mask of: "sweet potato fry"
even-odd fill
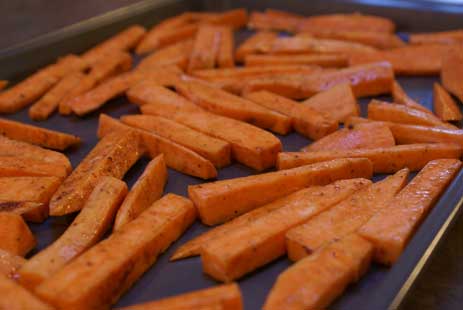
[[[0,177],[6,177],[29,176],[53,176],[61,178],[65,178],[68,174],[67,168],[61,166],[29,158],[19,158],[11,156],[0,156]]]
[[[448,51],[444,56],[442,61],[441,80],[443,85],[445,89],[454,95],[463,103],[463,88],[460,83],[462,79],[463,75],[463,48],[453,48]]]
[[[92,64],[100,61],[103,57],[116,51],[128,51],[135,47],[138,43],[144,36],[146,32],[145,28],[139,25],[133,25],[106,40],[87,51],[82,55],[83,59]]]
[[[219,27],[220,36],[220,40],[219,47],[217,55],[217,65],[222,68],[233,67],[235,66],[234,61],[234,36],[233,29],[229,27]]]
[[[175,65],[183,69],[186,69],[193,45],[193,40],[189,39],[164,47],[142,59],[137,68],[151,66],[156,66]]]
[[[250,67],[254,67],[282,65],[317,65],[323,67],[345,67],[349,64],[346,56],[341,54],[315,54],[307,53],[309,54],[287,55],[256,55],[252,54],[245,56],[244,60],[245,66]]]
[[[385,33],[395,33],[395,25],[393,21],[389,19],[372,15],[367,15],[356,13],[351,14],[333,14],[313,16],[307,18],[300,24],[299,31],[302,31],[319,28],[318,29],[345,31],[365,31]],[[368,27],[364,26],[368,24]]]
[[[104,309],[115,303],[122,294],[130,288],[133,284],[155,261],[158,255],[165,251],[192,223],[196,216],[196,211],[190,200],[173,194],[168,194],[156,202],[139,216],[106,239],[84,253],[37,287],[35,291],[37,295],[56,307],[70,309]]]
[[[463,30],[453,30],[449,31],[436,32],[422,33],[415,33],[409,34],[409,42],[412,44],[456,44],[463,43]]]
[[[220,28],[216,26],[208,25],[200,26],[196,34],[188,65],[187,69],[188,73],[198,69],[209,69],[214,67],[216,63],[220,45]]]
[[[261,31],[253,35],[246,40],[236,49],[235,56],[236,60],[242,62],[247,55],[256,54],[260,50],[265,49],[264,45],[272,44],[270,43],[279,36],[278,34],[273,32]]]
[[[43,147],[59,150],[64,150],[72,146],[80,145],[80,138],[76,136],[56,131],[11,120],[0,118],[0,134],[5,136],[11,139],[18,140],[42,146]]]
[[[12,279],[16,272],[26,261],[27,260],[22,257],[17,255],[15,255],[7,251],[0,249],[0,277],[1,277],[5,276]]]
[[[441,121],[439,118],[432,114],[411,108],[404,105],[392,104],[374,99],[368,104],[368,118],[373,120],[386,121],[397,123],[428,126],[433,126],[451,129],[458,129],[454,125]]]
[[[0,201],[6,201],[15,202],[26,201],[48,203],[48,202],[61,183],[61,179],[56,177],[0,177],[0,188],[3,188],[0,192]]]
[[[353,234],[332,243],[310,257],[304,259],[291,266],[278,276],[277,280],[270,292],[263,307],[264,310],[293,309],[321,309],[327,306],[343,292],[349,283],[357,281],[367,270],[370,264],[373,253],[373,248],[371,244],[355,234]]]
[[[223,167],[229,165],[231,161],[231,147],[229,143],[224,141],[207,135],[181,124],[162,117],[147,115],[128,115],[121,118],[122,122],[130,126],[146,130],[168,139],[193,150],[205,158],[209,159],[217,168]]]
[[[432,114],[432,111],[431,111],[414,100],[408,96],[400,85],[397,81],[393,81],[392,91],[392,95],[394,103],[401,104],[417,110]]]
[[[110,54],[96,62],[91,68],[89,73],[82,78],[78,84],[59,102],[59,110],[60,114],[69,114],[73,105],[73,100],[78,100],[78,96],[90,90],[100,83],[104,80],[121,72],[130,70],[132,63],[131,55],[125,52],[117,51]]]
[[[69,91],[73,88],[81,81],[84,76],[83,72],[75,72],[77,73],[72,73],[66,76],[60,81],[48,92],[38,101],[32,105],[29,109],[29,117],[35,121],[39,121],[46,120],[58,107],[60,101],[66,96]]]
[[[239,79],[247,77],[267,76],[270,74],[287,74],[291,73],[308,74],[314,72],[318,69],[320,69],[316,66],[298,65],[275,65],[275,66],[241,67],[233,68],[213,69],[197,70],[192,73],[192,75],[209,81],[220,81],[221,78],[234,78]]]
[[[35,247],[36,241],[34,236],[27,225],[23,219],[20,215],[8,212],[0,212],[0,234],[2,237],[0,240],[0,249],[4,250],[16,255],[20,256],[24,256],[31,250]]]
[[[318,251],[333,241],[341,239],[345,236],[355,232],[374,215],[386,206],[393,198],[407,183],[408,169],[403,169],[395,174],[358,191],[351,196],[324,212],[314,217],[302,224],[290,230],[286,233],[286,245],[289,258],[294,261],[299,260]]]
[[[305,17],[298,15],[294,14],[275,10],[268,9],[264,12],[257,12],[255,11],[251,13],[249,18],[248,27],[252,29],[263,30],[275,30],[280,31],[293,32],[297,31],[299,25]]]
[[[442,57],[448,52],[450,48],[448,45],[410,45],[408,46],[385,50],[374,53],[352,53],[350,59],[350,65],[356,65],[379,61],[385,61],[390,62],[396,75],[437,75],[440,73],[442,66]]]
[[[140,135],[144,146],[147,150],[150,157],[154,158],[160,154],[164,154],[167,166],[173,169],[183,173],[204,179],[216,178],[217,172],[212,162],[206,159],[195,152],[172,141],[164,138],[153,133],[131,127],[120,122],[104,114],[100,114],[100,118],[98,132],[98,136],[102,137],[114,131],[134,131]]]
[[[188,309],[209,310],[209,306],[219,306],[218,309],[225,310],[242,310],[243,308],[241,293],[238,285],[233,283],[234,284],[229,284],[221,285],[205,289],[195,291],[159,300],[144,303],[120,309],[121,310],[145,310],[168,309],[177,310]],[[211,308],[211,310],[216,308]]]
[[[298,35],[310,35],[317,38],[326,39],[331,39],[354,42],[373,47],[379,49],[388,49],[400,47],[405,46],[405,42],[402,41],[397,35],[390,33],[382,33],[366,31],[365,30],[359,31],[331,30],[315,28],[313,29],[306,29],[304,33]]]
[[[334,86],[341,84],[350,83],[355,96],[360,97],[370,96],[388,93],[391,91],[394,75],[390,64],[386,62],[380,62],[363,65],[350,67],[332,72],[310,75],[305,76],[301,75],[290,78],[286,76],[257,79],[248,83],[243,91],[243,93],[260,90],[267,90],[294,99],[305,99],[319,92],[330,89]]]
[[[367,123],[355,126],[354,128],[343,128],[315,142],[302,149],[303,152],[312,151],[348,150],[357,149],[363,149],[385,147],[390,147],[395,145],[394,137],[391,131],[387,125],[379,123]]]
[[[374,259],[378,262],[389,265],[395,263],[418,226],[426,216],[447,186],[459,170],[461,166],[461,162],[456,159],[440,159],[428,163],[406,187],[391,201],[381,210],[375,215],[363,226],[359,229],[359,234],[373,244],[375,250]]]
[[[0,291],[2,298],[0,298],[0,309],[14,309],[21,310],[19,309],[27,310],[25,309],[44,310],[52,310],[56,308],[48,305],[42,301],[33,294],[15,282],[15,281],[2,276],[0,276]]]
[[[13,140],[6,137],[0,135],[0,156],[9,156],[19,158],[17,159],[24,158],[37,160],[64,168],[69,173],[72,169],[71,164],[68,159],[64,154],[57,152],[49,150],[44,149],[38,146],[30,144],[25,142]]]
[[[0,212],[9,212],[21,215],[25,220],[30,222],[39,223],[43,222],[48,216],[49,211],[48,204],[40,202],[18,201],[0,201]]]
[[[184,97],[169,89],[163,86],[159,85],[152,81],[143,81],[131,87],[127,93],[127,96],[131,102],[140,106],[147,104],[153,103],[157,103],[174,106],[182,110],[204,111],[202,109]]]
[[[442,86],[438,83],[434,83],[433,89],[434,93],[433,102],[434,111],[439,118],[444,121],[459,121],[463,119],[463,116],[459,108],[456,103],[453,99]]]
[[[40,70],[21,82],[0,93],[0,113],[13,113],[23,108],[37,100],[59,81],[63,77],[71,72],[84,70],[88,64],[83,60],[77,56],[73,55],[69,55],[60,59],[56,63],[48,66]]]
[[[208,225],[212,225],[224,222],[272,201],[308,186],[327,184],[336,180],[360,177],[371,178],[371,163],[365,159],[342,159],[319,164],[306,166],[295,169],[266,173],[258,175],[219,181],[205,184],[189,186],[188,191],[190,197],[198,210],[201,220]],[[261,195],[264,190],[267,195]],[[235,199],[240,196],[240,200]]]
[[[279,37],[275,39],[268,45],[263,45],[258,52],[266,54],[299,54],[310,53],[333,54],[340,54],[349,55],[359,53],[366,53],[366,54],[377,51],[376,49],[363,44],[338,40],[322,39],[313,38],[313,37],[305,35],[299,35],[301,36],[287,37]]]
[[[300,152],[283,152],[278,154],[277,165],[278,169],[286,169],[342,158],[367,158],[372,162],[374,173],[393,173],[403,168],[408,168],[412,171],[417,171],[421,169],[430,161],[442,158],[460,158],[463,153],[462,147],[456,144],[450,143],[431,143],[429,144],[420,144],[398,145],[390,147],[367,149],[328,151]]]
[[[320,113],[324,113],[337,122],[342,123],[348,116],[356,116],[360,114],[360,109],[353,92],[353,88],[349,84],[339,84],[325,91],[323,91],[304,101],[303,104],[310,107]]]
[[[280,134],[287,134],[291,128],[291,119],[284,115],[261,106],[253,102],[219,89],[205,85],[205,84],[193,81],[183,82],[175,84],[176,90],[188,99],[199,106],[213,113],[253,124],[260,127],[268,129]]]
[[[196,111],[184,111],[171,106],[170,105],[150,103],[141,107],[142,113],[145,114],[156,115],[168,118],[211,136],[221,139],[230,143],[232,150],[232,157],[239,162],[245,165],[260,171],[275,165],[276,155],[282,148],[280,140],[270,133],[249,124],[228,118],[206,112]],[[139,100],[141,94],[129,93],[129,99],[133,102]],[[150,100],[146,96],[144,100]]]
[[[215,13],[209,12],[205,13],[201,12],[190,12],[185,14],[194,20],[204,23],[209,23],[219,25],[229,26],[235,28],[240,28],[245,26],[247,22],[248,18],[247,14],[247,10],[243,8],[237,8],[239,9],[234,9],[222,12]]]
[[[339,124],[329,116],[323,112],[319,112],[308,106],[291,100],[267,91],[260,91],[244,94],[244,97],[265,107],[291,117],[293,126],[298,132],[312,139],[316,140],[336,130]]]
[[[112,177],[101,177],[92,192],[89,196],[82,210],[63,234],[49,246],[28,260],[19,271],[19,280],[22,285],[28,288],[33,289],[42,282],[53,275],[64,266],[98,242],[112,223],[117,210],[127,193],[127,187],[124,182]]]
[[[152,160],[150,162],[146,167],[143,173],[139,178],[130,191],[117,212],[113,230],[116,231],[135,218],[162,196],[168,176],[165,162],[164,155],[160,154]]]
[[[10,81],[4,80],[0,80],[0,90],[2,90],[6,88],[8,86],[9,82]]]
[[[101,176],[112,176],[116,178],[122,178],[126,172],[139,158],[143,152],[139,135],[131,130],[127,132],[115,132],[104,137],[80,163],[75,169],[64,181],[53,196],[50,202],[50,215],[62,215],[74,212],[82,209],[85,201],[98,181]]]
[[[212,240],[201,248],[201,258],[204,272],[217,280],[227,282],[237,279],[285,254],[285,233],[290,229],[304,222],[343,200],[369,183],[364,180],[355,179],[353,180],[343,180],[321,187],[312,187],[298,191],[290,195],[283,206],[234,231],[230,231],[225,235]]]

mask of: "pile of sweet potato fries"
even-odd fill
[[[28,107],[31,120],[44,121],[54,113],[83,116],[96,111],[112,99],[123,95],[142,112],[117,119],[99,114],[98,143],[74,169],[62,151],[80,143],[79,137],[0,118],[0,309],[109,309],[197,218],[205,225],[216,226],[176,248],[172,261],[200,255],[204,274],[225,284],[124,309],[215,310],[238,310],[244,308],[237,280],[286,254],[295,263],[278,276],[262,308],[266,310],[327,308],[351,284],[360,280],[372,262],[391,266],[398,260],[416,230],[460,170],[463,151],[463,130],[457,126],[463,117],[456,101],[463,101],[463,30],[431,33],[410,34],[407,43],[397,36],[394,22],[383,17],[357,14],[338,14],[307,17],[270,9],[257,13],[239,9],[218,13],[187,12],[163,21],[148,30],[135,24],[82,54],[65,56],[9,88],[6,81],[0,81],[0,113],[9,114]],[[260,174],[188,186],[188,198],[163,191],[168,178],[167,167],[203,180],[216,179],[219,170],[237,161]],[[79,212],[64,233],[47,247],[33,256],[27,255],[37,243],[26,222],[42,223],[49,216],[59,216]],[[435,82],[433,112],[408,96],[394,76],[441,75],[441,84]],[[279,137],[294,131],[308,138],[306,147],[297,152],[285,152]],[[152,159],[130,191],[123,179],[128,170],[144,155]],[[366,119],[361,117],[358,98],[391,94],[393,102],[371,99]],[[235,33],[245,26],[255,32],[235,48]],[[379,182],[369,181],[374,174],[390,174]],[[144,57],[135,67],[131,52]],[[418,172],[411,181],[408,173]]]

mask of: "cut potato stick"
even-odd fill
[[[385,33],[395,33],[395,25],[392,20],[382,17],[371,15],[367,15],[356,13],[351,14],[332,14],[313,16],[306,18],[300,25],[299,30],[302,31],[313,29],[322,29],[336,31],[365,31]],[[364,26],[368,24],[368,28]]]
[[[326,114],[322,112],[321,113],[308,106],[291,100],[267,91],[260,91],[244,94],[244,97],[254,102],[267,108],[288,116],[292,118],[292,124],[296,131],[312,139],[316,140],[334,131],[338,128],[338,122]]]
[[[182,82],[175,85],[177,91],[199,106],[213,113],[242,121],[251,123],[257,126],[268,129],[280,134],[287,134],[291,129],[291,119],[284,115],[261,106],[253,102],[219,89],[205,85],[205,84],[193,81]]]
[[[202,222],[208,225],[212,225],[224,222],[272,201],[308,186],[328,184],[336,180],[360,177],[371,178],[371,163],[365,159],[341,159],[318,164],[301,167],[289,170],[265,173],[258,175],[219,181],[205,184],[188,186],[188,192],[198,211]],[[261,195],[263,191],[267,195]],[[235,199],[240,196],[240,200]]]
[[[315,110],[320,113],[327,115],[332,119],[340,123],[344,122],[345,119],[350,116],[358,116],[360,113],[360,108],[354,95],[352,87],[348,83],[344,84],[340,84],[336,85],[331,88],[321,92],[304,101],[303,104]]]
[[[21,82],[0,93],[0,113],[13,113],[23,108],[37,100],[59,81],[63,77],[73,71],[82,71],[87,67],[87,63],[76,55],[69,55],[60,59],[56,63],[48,66],[40,70]]]
[[[408,46],[385,50],[374,53],[352,53],[350,59],[350,65],[356,65],[370,63],[370,62],[385,61],[390,62],[396,75],[437,75],[440,73],[442,66],[442,59],[445,53],[447,53],[450,48],[446,45],[410,45]]]
[[[187,12],[186,15],[195,21],[198,21],[204,23],[209,23],[219,25],[229,26],[235,28],[240,28],[246,25],[248,19],[247,10],[243,8],[239,8],[235,9],[229,10],[222,12],[216,12],[218,13],[212,12]]]
[[[56,177],[0,177],[0,188],[2,189],[0,192],[0,201],[19,202],[24,201],[48,203],[52,196],[60,185],[61,183],[61,179]]]
[[[302,151],[320,151],[341,150],[364,149],[383,147],[390,147],[395,145],[394,137],[391,131],[387,125],[379,123],[367,123],[358,125],[353,128],[343,128],[315,142],[302,149]]]
[[[390,103],[373,99],[368,105],[368,118],[373,120],[386,121],[407,124],[429,126],[433,126],[451,129],[457,129],[456,126],[444,122],[434,115],[430,113],[425,112],[408,107],[404,105],[394,104],[390,104]]]
[[[192,223],[196,216],[196,211],[190,200],[173,194],[168,194],[153,204],[139,216],[106,239],[90,249],[64,267],[50,278],[41,283],[35,290],[37,295],[56,307],[70,309],[104,309],[115,303],[123,293],[129,289],[133,284],[155,261],[158,255],[165,251]]]
[[[217,57],[217,65],[222,68],[233,67],[235,66],[234,61],[234,36],[233,29],[229,27],[219,27],[220,35],[220,40],[218,52]]]
[[[459,108],[456,103],[453,99],[442,86],[438,83],[434,83],[433,88],[434,94],[433,99],[433,104],[434,110],[436,114],[441,120],[446,121],[459,121],[463,119],[463,116]]]
[[[0,136],[0,156],[8,156],[15,157],[19,159],[24,158],[36,160],[51,164],[64,168],[69,173],[72,169],[71,164],[67,157],[63,154],[58,152],[53,151],[44,149],[38,146],[30,144],[25,142],[13,140],[1,135]]]
[[[263,307],[264,310],[295,309],[321,309],[330,305],[345,289],[349,283],[356,282],[367,271],[370,264],[373,253],[373,248],[371,244],[354,233],[337,241],[332,243],[318,252],[311,256],[302,260],[291,266],[278,276],[277,280],[270,292]]]
[[[216,309],[211,306],[218,306],[222,310],[242,310],[243,308],[241,292],[238,285],[233,283],[234,284],[229,284],[221,285],[205,289],[195,291],[163,299],[127,307],[120,309],[121,310],[157,310],[162,309],[183,310],[189,309],[208,310],[210,306],[212,308],[209,310]]]
[[[205,111],[184,97],[169,89],[152,81],[147,81],[142,81],[128,90],[127,96],[131,102],[140,106],[152,103],[156,103],[173,106],[182,110]]]
[[[139,159],[143,152],[139,134],[132,131],[126,132],[115,132],[104,137],[80,163],[68,177],[64,181],[53,196],[50,202],[50,215],[56,216],[71,213],[80,210],[83,206],[87,198],[98,181],[101,176],[112,176],[116,178],[122,178],[128,169]]]
[[[4,250],[18,256],[24,256],[31,250],[35,247],[36,243],[36,239],[23,219],[20,215],[8,212],[0,212],[0,234],[2,237],[0,240],[0,249]]]
[[[61,178],[65,178],[68,174],[66,167],[61,166],[29,158],[21,158],[10,156],[0,156],[0,177],[8,177],[31,176],[53,176]]]
[[[396,35],[391,33],[382,33],[366,31],[365,30],[359,31],[331,30],[315,28],[313,29],[306,29],[304,33],[298,35],[311,35],[317,38],[327,39],[331,39],[354,42],[362,44],[373,47],[379,49],[388,49],[400,47],[407,45]]]
[[[398,144],[430,143],[455,143],[463,147],[463,130],[459,129],[457,130],[442,128],[434,127],[430,127],[415,125],[409,125],[393,123],[387,123],[393,134]]]
[[[254,67],[282,65],[317,65],[323,67],[346,67],[348,64],[348,60],[346,56],[341,54],[315,54],[307,53],[309,54],[287,55],[255,55],[251,54],[245,56],[244,60],[245,66],[250,67]]]
[[[93,88],[104,80],[121,72],[130,70],[132,63],[131,55],[125,52],[117,51],[97,61],[91,68],[90,72],[82,78],[78,84],[59,102],[59,110],[60,114],[68,114],[72,112],[71,108],[73,105],[73,100],[78,99],[77,97]]]
[[[288,37],[279,37],[273,40],[271,44],[261,46],[261,48],[258,52],[266,54],[297,54],[310,53],[333,54],[339,54],[350,55],[358,53],[368,53],[377,51],[376,49],[363,44],[338,40],[318,39],[305,35],[298,35],[300,36]]]
[[[263,30],[273,30],[291,32],[295,32],[298,28],[299,24],[304,20],[303,16],[298,15],[275,10],[268,9],[264,12],[257,12],[255,11],[251,13],[249,18],[248,27],[252,29]]]
[[[286,233],[286,245],[289,258],[294,261],[299,260],[318,251],[332,242],[341,239],[345,236],[355,232],[358,229],[379,211],[386,207],[387,203],[406,185],[409,172],[408,169],[403,169],[395,174],[358,191],[348,198],[326,211],[316,216],[299,226],[293,228]]]
[[[372,161],[374,173],[394,173],[403,168],[408,168],[412,171],[417,171],[421,169],[430,161],[442,158],[460,158],[463,153],[462,147],[456,144],[450,143],[432,143],[428,144],[419,144],[399,145],[388,147],[369,149],[346,150],[328,151],[298,152],[283,152],[278,154],[277,165],[278,169],[286,169],[342,158],[367,158]]]
[[[154,158],[160,154],[164,154],[167,166],[173,169],[186,174],[204,179],[209,179],[217,177],[217,171],[211,162],[195,152],[176,143],[150,132],[131,127],[120,122],[104,114],[100,114],[98,133],[100,138],[114,131],[134,131],[140,135],[144,146],[147,150],[150,157]]]
[[[363,226],[359,229],[359,234],[374,245],[375,253],[374,257],[375,261],[385,264],[390,265],[396,262],[418,225],[422,222],[442,193],[460,169],[461,165],[461,161],[454,159],[440,159],[428,163],[402,191],[380,211],[375,215]]]
[[[420,110],[427,113],[431,113],[432,115],[432,111],[431,111],[414,100],[408,96],[400,85],[397,81],[393,81],[392,91],[392,95],[394,103],[401,104],[417,110]]]
[[[128,115],[122,117],[121,121],[127,125],[153,132],[161,136],[193,150],[205,158],[209,159],[217,168],[220,168],[229,165],[231,161],[231,147],[229,143],[219,139],[214,138],[181,124],[162,117],[147,115]]]
[[[193,45],[193,40],[185,40],[165,47],[149,55],[141,60],[137,67],[138,68],[153,66],[158,66],[175,65],[184,70],[186,69]]]
[[[18,214],[22,216],[25,220],[29,222],[40,223],[44,221],[48,216],[49,211],[48,204],[40,202],[16,201],[0,201],[0,212],[10,212]]]
[[[412,44],[454,44],[463,43],[463,30],[453,30],[449,31],[436,32],[422,33],[415,33],[409,34],[409,42]]]
[[[59,103],[67,94],[73,88],[81,81],[84,76],[83,72],[75,72],[77,73],[72,73],[66,76],[60,81],[48,92],[38,101],[32,105],[29,109],[29,117],[35,121],[39,121],[46,120],[58,107]]]
[[[0,118],[0,134],[6,136],[11,139],[19,140],[42,146],[48,148],[59,150],[64,150],[69,147],[78,145],[81,141],[79,137],[61,132],[27,124],[11,120]]]
[[[163,153],[152,159],[146,167],[143,173],[133,186],[117,212],[113,230],[116,231],[135,218],[151,205],[155,201],[162,197],[168,176]]]
[[[157,104],[151,103],[141,107],[142,113],[145,114],[156,115],[168,118],[211,136],[221,139],[230,143],[232,150],[232,157],[239,162],[247,166],[260,171],[274,166],[277,154],[282,148],[280,140],[272,134],[252,125],[239,121],[206,112],[196,111],[186,111],[164,104]],[[141,93],[129,93],[129,98],[132,102],[137,101],[141,97]],[[144,98],[149,101],[149,96]]]
[[[127,187],[124,182],[112,177],[101,177],[86,201],[82,211],[78,215],[63,234],[49,246],[35,255],[26,262],[19,271],[19,280],[22,285],[30,289],[33,289],[42,282],[53,275],[63,267],[99,241],[112,223],[117,210],[127,193]]]
[[[442,61],[441,80],[443,85],[445,89],[454,95],[463,103],[463,88],[460,82],[461,82],[463,75],[463,48],[452,48],[445,54]]]
[[[271,74],[288,74],[290,73],[307,74],[314,72],[318,69],[321,69],[317,66],[297,65],[293,65],[282,65],[251,67],[239,67],[233,68],[213,69],[197,70],[192,73],[193,76],[215,82],[221,79],[232,78],[240,79],[246,77],[250,77],[267,76]]]
[[[5,276],[9,278],[13,278],[16,272],[26,261],[27,260],[22,257],[17,255],[15,255],[7,251],[0,249],[0,277],[1,277]],[[0,291],[4,292],[1,289],[0,290]]]
[[[200,26],[196,34],[188,65],[187,69],[188,73],[198,69],[209,69],[214,67],[216,63],[219,51],[220,45],[220,37],[221,33],[219,27],[210,25],[204,25]]]
[[[145,28],[139,25],[133,25],[106,40],[87,51],[82,55],[83,59],[92,64],[97,62],[107,55],[115,52],[116,51],[128,51],[135,47],[141,39],[142,39],[146,32]]]
[[[288,195],[266,204],[262,206],[241,215],[228,222],[213,228],[200,235],[195,238],[188,241],[177,249],[171,258],[171,260],[176,260],[192,256],[200,255],[202,248],[209,243],[223,236],[225,236],[234,231],[238,231],[242,227],[254,222],[257,220],[266,216],[272,212],[288,204],[293,199],[292,195]],[[366,186],[371,183],[369,180],[363,179],[351,180],[358,186]],[[320,187],[312,187],[309,192],[313,191],[317,191]],[[343,184],[347,181],[338,181]],[[308,190],[300,190],[304,192]],[[346,182],[349,184],[350,180]]]
[[[274,39],[278,37],[278,34],[273,32],[261,31],[251,36],[246,40],[236,49],[235,56],[236,60],[241,62],[245,60],[245,56],[258,53],[258,51],[264,49],[263,45],[267,45],[271,43]]]
[[[33,294],[15,282],[15,281],[2,276],[0,276],[0,290],[2,298],[0,298],[0,309],[5,309],[25,310],[29,309],[40,310],[52,310],[56,308],[48,305]]]
[[[343,180],[321,187],[313,187],[301,190],[289,195],[285,205],[257,219],[253,222],[239,228],[209,242],[201,250],[201,258],[204,272],[217,280],[227,282],[237,279],[285,254],[285,232],[292,228],[304,222],[343,200],[369,183],[364,180],[355,179],[353,180]]]
[[[294,99],[304,99],[310,97],[319,92],[330,89],[334,86],[341,84],[349,83],[356,97],[361,97],[377,95],[388,93],[391,91],[394,75],[390,64],[386,62],[381,62],[351,67],[332,72],[310,75],[305,76],[301,75],[290,78],[286,76],[257,79],[248,83],[243,91],[243,93],[260,90],[267,90]]]
[[[161,30],[156,33],[150,31],[137,47],[135,52],[139,55],[143,55],[161,48],[192,38],[197,34],[198,30],[198,24],[183,24],[170,28],[166,28]]]

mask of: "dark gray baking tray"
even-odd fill
[[[5,50],[0,51],[1,78],[15,81],[67,53],[78,53],[131,24],[136,23],[150,26],[165,18],[175,15],[187,10],[221,10],[238,7],[245,7],[251,10],[270,8],[280,9],[306,15],[340,12],[359,12],[380,15],[394,19],[403,35],[409,31],[427,31],[457,28],[463,25],[461,21],[463,7],[454,5],[437,6],[431,2],[405,1],[383,1],[379,4],[373,4],[366,0],[350,1],[314,1],[288,0],[246,1],[240,0],[226,1],[150,0],[111,12]],[[330,309],[397,309],[442,238],[461,211],[463,186],[463,172],[460,172],[418,230],[398,262],[390,269],[375,265],[359,283],[350,287]],[[199,257],[171,263],[167,260],[178,246],[207,229],[199,223],[195,223],[141,278],[128,293],[121,298],[117,306],[124,306],[178,294],[215,285],[214,281],[203,274]],[[81,147],[67,152],[75,167],[97,142],[96,133],[98,113],[102,112],[117,117],[124,114],[137,113],[137,107],[129,104],[124,97],[109,102],[103,109],[84,118],[55,116],[37,125],[80,135],[84,142]],[[243,278],[238,282],[243,292],[246,310],[259,309],[278,274],[291,264],[286,258],[282,258]],[[70,215],[57,218],[50,218],[44,224],[30,226],[38,238],[37,252],[59,237],[75,216]],[[400,78],[400,82],[411,96],[430,108],[432,101],[432,83],[438,79],[431,78]],[[186,195],[187,184],[200,184],[201,180],[181,174],[169,169],[169,179],[166,191]],[[250,168],[235,164],[219,171],[219,179],[233,178],[254,173]],[[292,151],[308,144],[308,140],[297,134],[281,137],[285,151]],[[149,159],[142,159],[126,175],[125,179],[131,186],[141,172]],[[25,111],[6,117],[32,124]],[[363,111],[369,100],[361,100]],[[238,34],[238,39],[242,39],[248,32]]]

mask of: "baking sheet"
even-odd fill
[[[439,12],[432,4],[417,9],[415,1],[384,1],[381,6],[370,5],[365,1],[299,1],[295,0],[277,1],[194,1],[156,0],[134,5],[61,30],[16,47],[0,52],[0,66],[2,70],[2,78],[13,79],[21,78],[59,56],[72,52],[80,52],[133,23],[138,23],[149,26],[163,19],[188,10],[220,10],[237,7],[262,10],[268,8],[282,9],[306,15],[339,12],[361,12],[391,17],[398,23],[399,31],[424,31],[450,29],[458,27],[460,16],[457,9],[450,6],[439,7]],[[420,227],[399,261],[391,269],[374,265],[358,284],[350,287],[329,309],[396,309],[440,240],[460,211],[463,175],[461,171]],[[125,295],[120,300],[116,306],[124,306],[183,293],[215,285],[215,281],[202,274],[200,259],[196,257],[169,263],[168,259],[178,246],[205,231],[206,227],[197,221],[178,241],[174,243]],[[81,147],[66,152],[75,167],[97,142],[96,133],[99,113],[106,113],[114,117],[138,113],[138,109],[124,98],[119,98],[112,101],[96,112],[82,118],[55,115],[45,122],[34,123],[27,117],[27,109],[19,113],[4,117],[79,135],[84,141]],[[282,258],[242,278],[238,283],[242,289],[246,309],[259,309],[279,273],[291,265],[288,259]],[[31,228],[38,239],[37,251],[44,248],[59,236],[73,220],[74,214],[62,217],[50,218],[41,225],[31,224]],[[434,77],[417,77],[413,78],[398,78],[401,84],[409,95],[428,107],[432,106],[432,83],[438,80]],[[203,183],[198,179],[184,175],[170,169],[166,191],[186,196],[187,185]],[[255,173],[252,169],[237,164],[219,170],[219,179],[235,178]],[[281,138],[285,151],[295,151],[308,144],[309,140],[297,134],[293,133]],[[128,172],[124,179],[131,187],[144,168],[149,159],[142,159]],[[239,42],[252,32],[244,31],[236,35]],[[363,114],[369,99],[361,99]],[[381,99],[391,100],[387,96]]]

